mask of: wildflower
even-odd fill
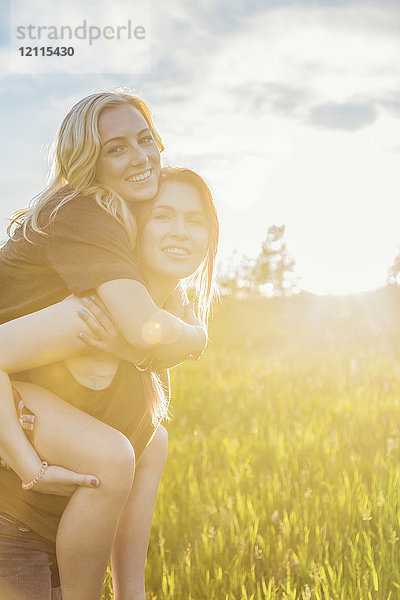
[[[276,523],[279,519],[279,514],[278,510],[275,510],[272,515],[271,518],[272,523]]]
[[[310,586],[307,584],[306,583],[304,590],[304,600],[310,600],[312,598],[312,594]]]
[[[307,500],[308,499],[312,497],[312,493],[313,493],[311,488],[307,488],[304,494],[304,496]]]
[[[362,516],[362,520],[367,521],[372,520],[371,512],[370,509],[368,509],[360,516]]]
[[[383,490],[380,490],[380,491],[378,495],[377,502],[377,506],[379,506],[380,507],[384,505],[385,501],[384,495],[383,494]]]
[[[396,530],[393,530],[388,540],[390,544],[394,545],[399,539],[399,536],[398,538]]]

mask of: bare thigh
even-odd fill
[[[83,473],[97,473],[99,465],[105,461],[109,464],[115,460],[117,465],[121,455],[133,450],[129,440],[120,432],[67,403],[51,392],[34,384],[23,382],[13,382],[13,386],[19,391],[24,402],[36,415],[33,444],[38,454],[51,463],[75,471]]]

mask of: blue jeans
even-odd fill
[[[0,513],[0,600],[62,600],[55,549],[55,543],[42,537],[25,525],[5,513]]]

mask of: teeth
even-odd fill
[[[145,173],[135,176],[127,178],[126,177],[126,181],[130,182],[134,182],[141,181],[150,177],[151,172],[150,169],[145,172]]]
[[[183,256],[188,255],[189,253],[186,249],[174,247],[171,247],[164,249],[165,250],[163,251],[169,254]]]

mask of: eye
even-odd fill
[[[125,147],[120,145],[118,146],[113,146],[113,147],[109,149],[108,154],[116,154],[121,153],[124,149]]]
[[[164,222],[170,221],[172,218],[170,214],[166,213],[158,213],[154,215],[153,214],[153,219],[157,221]]]
[[[139,143],[143,144],[147,144],[153,142],[153,136],[152,138],[151,134],[140,139]]]
[[[200,226],[204,226],[206,225],[205,218],[201,216],[193,216],[188,219],[188,222],[193,225]]]

